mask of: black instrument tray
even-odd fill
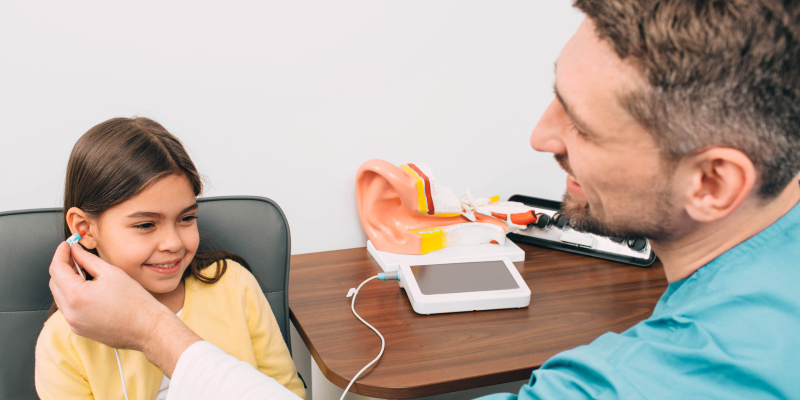
[[[594,238],[592,242],[598,245],[589,247],[566,242],[555,236],[561,233],[572,230],[567,226],[562,229],[552,223],[544,229],[533,226],[524,231],[510,232],[506,236],[514,242],[528,244],[623,263],[643,267],[650,267],[656,259],[648,240],[643,251],[636,252],[625,245],[627,239],[622,243],[617,243],[606,237],[580,232],[575,233]],[[507,201],[519,202],[534,208],[537,213],[542,212],[551,216],[558,212],[561,207],[561,202],[521,195],[514,195]]]

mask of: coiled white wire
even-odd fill
[[[381,349],[379,355],[369,363],[360,370],[352,379],[348,385],[345,389],[340,399],[343,400],[345,396],[356,379],[368,368],[372,365],[379,360],[384,352],[385,346],[385,341],[384,337],[380,334],[378,330],[368,323],[355,312],[354,306],[355,300],[358,292],[364,284],[373,279],[378,278],[377,275],[366,280],[360,284],[353,294],[353,298],[351,304],[351,309],[354,315],[363,323],[372,330],[380,337],[381,341]]]
[[[123,392],[125,400],[128,400],[128,398],[126,386],[124,379],[124,375],[122,370],[121,363],[118,351],[115,347],[115,352],[117,360],[121,378],[123,390]]]

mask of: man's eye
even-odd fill
[[[149,229],[155,226],[153,223],[143,223],[141,224],[133,226],[138,229],[145,230]]]
[[[576,125],[574,123],[570,122],[570,129],[577,133],[578,135],[579,136],[583,138],[588,138],[588,135],[582,131],[578,129]]]

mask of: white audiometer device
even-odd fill
[[[380,359],[385,349],[385,340],[378,330],[363,319],[355,310],[355,301],[358,293],[365,284],[374,279],[386,281],[398,279],[400,287],[405,289],[414,311],[420,314],[429,314],[528,307],[531,293],[527,285],[507,256],[485,256],[453,259],[443,259],[412,263],[401,262],[397,270],[380,273],[365,280],[356,288],[351,288],[347,294],[348,298],[352,297],[351,310],[358,319],[377,334],[381,341],[381,349],[377,357],[365,366],[352,378],[339,399],[343,400],[357,378],[368,368]]]
[[[405,290],[414,311],[420,314],[430,314],[527,307],[530,302],[530,289],[508,257],[494,257],[440,260],[421,264],[413,264],[401,263],[399,267],[399,285]]]

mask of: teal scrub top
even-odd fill
[[[580,399],[800,399],[800,205],[796,205],[792,210],[766,229],[718,257],[685,279],[670,284],[655,307],[652,316],[620,334],[606,333],[591,343],[556,355],[534,372],[530,380],[516,395],[504,393],[485,396],[480,400]]]

